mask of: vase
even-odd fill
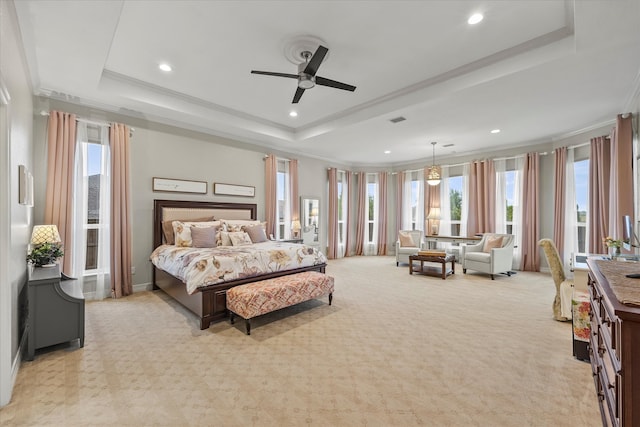
[[[619,257],[621,254],[621,248],[619,247],[612,247],[611,250],[611,256],[614,257]]]

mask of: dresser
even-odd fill
[[[26,360],[34,360],[35,350],[79,339],[80,348],[84,346],[84,326],[85,304],[80,281],[76,280],[61,281],[60,266],[46,268],[29,266],[28,277],[28,285],[27,341]]]
[[[586,261],[589,268],[588,283],[591,307],[591,332],[589,350],[595,386],[604,426],[636,427],[640,425],[640,305],[640,279],[629,279],[624,276],[630,273],[640,273],[640,263],[609,261],[600,259],[590,258]]]

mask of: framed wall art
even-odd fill
[[[174,179],[162,178],[154,177],[152,187],[154,192],[171,192],[186,193],[207,194],[207,182],[201,181]]]
[[[229,195],[234,196],[255,197],[255,186],[238,185],[222,183],[213,183],[213,193],[217,195]]]

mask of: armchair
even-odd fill
[[[490,274],[492,280],[494,280],[494,275],[504,272],[510,277],[513,260],[514,236],[510,234],[503,234],[485,233],[479,243],[471,245],[462,246],[461,251],[461,261],[464,275],[470,269]]]
[[[409,263],[409,256],[416,253],[423,248],[423,243],[424,235],[422,230],[400,230],[395,246],[396,258],[396,264],[398,267],[400,263]]]

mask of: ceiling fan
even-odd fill
[[[251,74],[257,74],[290,78],[294,78],[298,80],[298,87],[293,98],[292,104],[298,103],[305,90],[313,88],[315,84],[353,92],[357,87],[351,85],[318,76],[316,74],[321,63],[328,52],[328,49],[320,44],[313,55],[310,51],[304,50],[301,54],[305,61],[298,65],[298,74],[293,74],[273,72],[252,70]]]

